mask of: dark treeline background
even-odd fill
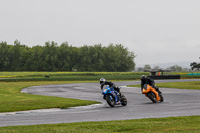
[[[36,46],[30,47],[23,45],[17,40],[16,40],[13,45],[9,45],[5,42],[0,42],[0,71],[106,71],[110,72],[115,71],[127,71],[134,70],[135,66],[134,60],[135,56],[133,52],[129,52],[127,48],[120,44],[115,45],[111,44],[107,47],[103,47],[100,43],[93,46],[89,46],[85,45],[81,47],[77,47],[69,46],[67,42],[63,43],[59,46],[54,42],[46,42],[44,46]]]

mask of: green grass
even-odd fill
[[[185,89],[189,89],[200,90],[200,81],[191,81],[189,82],[179,82],[165,83],[156,83],[156,86],[160,88],[170,88]],[[128,85],[131,87],[140,87],[140,85]]]
[[[86,80],[94,81],[98,80],[102,77],[103,77],[110,80],[139,80],[141,75],[145,75],[147,76],[151,73],[147,72],[0,72],[0,81],[12,82],[23,81],[88,81]],[[188,75],[188,73],[181,73],[173,72],[170,74],[175,75],[181,75],[182,80],[183,79],[192,78],[200,78],[200,75]],[[47,75],[48,77],[48,78],[46,77]]]
[[[21,89],[31,86],[43,85],[48,84],[62,84],[75,83],[77,82],[67,81],[45,81],[41,82],[0,82],[0,112],[7,112],[20,111],[37,109],[52,108],[65,108],[77,106],[83,106],[98,103],[98,102],[93,101],[81,100],[68,98],[64,98],[48,96],[33,95],[31,94],[21,93]]]
[[[149,74],[146,72],[0,72],[0,78],[9,78],[26,77],[33,77],[49,75],[50,76],[80,76],[84,75],[86,76],[103,75],[134,75]]]
[[[162,87],[165,88],[172,88],[185,89],[189,89],[200,90],[200,81],[192,81],[188,82],[181,82],[167,83],[163,83],[155,84],[158,86],[162,88]]]
[[[88,81],[88,80],[92,81],[96,81],[103,77],[110,80],[131,80],[140,79],[140,76],[145,74],[146,75],[150,74],[146,72],[0,72],[0,81],[12,82],[21,81]],[[48,76],[48,78],[45,77]]]
[[[76,123],[56,124],[40,125],[22,126],[0,127],[0,132],[13,133],[66,133],[113,133],[111,132],[120,133],[136,133],[134,132],[143,133],[199,133],[200,131],[200,116],[190,116],[186,117],[174,117],[164,118],[142,119],[128,120],[118,121],[114,121],[92,122],[84,122]]]
[[[9,82],[28,81],[89,81],[87,80],[94,81],[98,80],[102,77],[103,77],[110,80],[139,80],[141,75],[145,75],[147,76],[151,73],[147,72],[0,72],[0,81],[2,82],[4,81]],[[183,79],[196,78],[200,78],[200,75],[188,75],[188,73],[181,73],[173,72],[170,74],[175,75],[181,75],[182,80]],[[48,77],[48,78],[46,77],[47,75]]]

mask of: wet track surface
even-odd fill
[[[54,96],[87,100],[101,101],[104,104],[95,105],[84,107],[78,107],[67,109],[36,110],[34,111],[26,111],[11,113],[0,113],[0,126],[30,125],[41,124],[69,123],[72,122],[95,121],[121,120],[132,119],[151,118],[166,117],[175,116],[179,116],[200,115],[200,90],[174,89],[164,88],[160,88],[163,94],[165,101],[162,103],[158,103],[154,104],[147,98],[141,93],[140,88],[126,87],[124,85],[139,84],[141,83],[138,81],[125,81],[121,82],[115,82],[117,86],[122,86],[121,91],[127,98],[128,102],[127,106],[123,107],[121,106],[117,106],[113,108],[109,107],[105,100],[103,100],[101,92],[99,83],[81,83],[73,84],[51,85],[47,85],[31,87],[23,89],[21,93],[26,93],[42,95]],[[169,82],[200,81],[200,78],[195,80],[159,80],[155,83],[164,82]]]

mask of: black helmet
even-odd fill
[[[101,78],[100,80],[100,84],[107,82],[106,81],[106,79],[105,78]]]
[[[142,81],[145,81],[146,78],[145,75],[142,75],[141,78]]]

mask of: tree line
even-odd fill
[[[7,42],[0,42],[0,71],[105,71],[112,72],[116,71],[123,72],[127,71],[134,70],[135,66],[134,60],[135,56],[133,52],[131,52],[121,44],[110,44],[106,47],[104,47],[100,44],[96,44],[92,46],[85,45],[80,47],[74,47],[66,42],[62,43],[60,46],[56,43],[54,41],[50,42],[46,42],[44,46],[37,45],[37,46],[30,47],[23,45],[17,40],[16,40],[13,45],[8,45]]]
[[[198,70],[199,72],[200,68],[200,63],[195,62],[191,62],[193,63],[190,63],[191,69],[194,70]]]
[[[166,68],[167,70],[171,70],[171,72],[186,72],[190,70],[188,68],[184,68],[178,65],[174,65]],[[154,70],[164,69],[159,66],[156,66],[152,67],[148,64],[145,65],[143,66],[145,67],[140,67],[135,70],[138,71],[142,71],[150,69],[156,69]]]

